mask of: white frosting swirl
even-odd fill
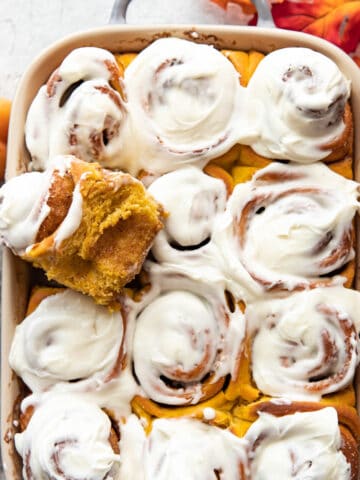
[[[278,288],[291,290],[295,288],[304,288],[314,282],[319,281],[318,277],[330,274],[344,265],[355,256],[352,246],[352,221],[359,206],[358,199],[358,184],[335,173],[321,163],[304,166],[293,164],[286,165],[274,163],[254,174],[252,181],[237,185],[228,203],[227,211],[214,238],[226,261],[226,268],[233,277],[252,287],[253,280],[266,289]]]
[[[244,333],[244,318],[236,304],[229,308],[222,288],[215,285],[192,280],[175,271],[171,273],[161,269],[152,273],[150,279],[152,288],[139,304],[133,306],[132,316],[136,317],[133,345],[133,356],[135,373],[145,394],[155,401],[169,405],[195,404],[218,393],[221,389],[227,374],[234,375],[238,364],[240,348]]]
[[[50,478],[56,480],[81,480],[85,479],[98,480],[105,480],[115,479],[119,468],[120,456],[115,454],[109,442],[111,426],[110,420],[103,411],[93,404],[68,395],[58,395],[49,398],[36,407],[33,415],[26,429],[23,433],[15,435],[15,445],[24,462],[23,471],[23,479],[28,480]]]
[[[148,190],[158,202],[162,204],[169,215],[166,220],[164,229],[157,236],[153,245],[152,252],[158,261],[179,264],[205,254],[209,249],[205,243],[210,241],[216,219],[226,208],[226,188],[223,181],[209,176],[195,167],[189,166],[164,175],[152,183]]]
[[[250,444],[250,479],[255,480],[268,480],[272,479],[283,480],[293,479],[300,480],[351,480],[351,469],[340,449],[341,445],[341,440],[336,410],[332,408],[326,408],[313,412],[297,413],[278,418],[262,412],[259,418],[250,428],[244,437]]]
[[[286,159],[302,163],[309,163],[322,159],[327,156],[330,152],[325,146],[339,137],[344,129],[344,123],[342,119],[346,102],[350,94],[350,84],[333,61],[324,55],[307,48],[283,48],[275,51],[267,55],[260,63],[249,81],[248,92],[250,96],[257,99],[259,103],[260,119],[260,135],[251,145],[256,152],[269,158]]]
[[[114,83],[120,83],[119,72],[114,56],[109,52],[100,48],[84,47],[72,51],[64,60],[60,66],[52,75],[47,84],[41,87],[29,110],[26,123],[26,143],[32,157],[32,164],[35,169],[43,169],[53,162],[53,156],[60,154],[73,154],[86,161],[97,161],[107,167],[117,167],[120,154],[123,148],[122,128],[126,119],[126,109],[120,93],[114,87]]]
[[[338,391],[348,385],[353,379],[356,367],[359,361],[358,355],[359,343],[358,337],[360,326],[360,293],[343,287],[330,287],[298,292],[284,299],[275,299],[257,302],[247,306],[246,317],[248,328],[253,337],[251,354],[252,362],[252,374],[258,388],[267,395],[284,397],[296,400],[320,400],[322,395]]]
[[[105,382],[119,362],[123,335],[123,322],[121,314],[117,312],[112,313],[104,307],[95,304],[92,299],[81,294],[70,290],[45,297],[37,307],[16,329],[11,348],[9,360],[11,366],[33,392],[44,391],[56,383],[63,382],[82,381],[86,379],[98,382]]]
[[[237,73],[230,62],[217,50],[207,45],[202,45],[176,38],[164,38],[156,41],[141,52],[125,71],[125,83],[128,97],[133,133],[132,143],[134,152],[127,152],[130,172],[136,172],[141,169],[162,173],[168,172],[188,163],[202,166],[212,158],[219,156],[240,140],[244,143],[252,134],[245,116],[247,99],[244,88],[240,86]]]

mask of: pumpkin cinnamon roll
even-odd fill
[[[215,262],[216,255],[212,241],[212,234],[216,223],[226,207],[227,197],[231,192],[227,191],[233,186],[219,178],[214,178],[195,167],[189,166],[164,175],[153,182],[148,190],[160,204],[164,207],[168,214],[165,220],[164,228],[156,237],[152,248],[152,252],[156,260],[161,263],[166,262],[178,265],[202,265],[211,263],[211,259]],[[225,171],[217,167],[226,175],[230,176]]]
[[[134,152],[128,151],[130,172],[134,174],[142,169],[159,174],[171,171],[187,164],[203,167],[209,160],[223,154],[237,143],[252,138],[253,128],[247,120],[249,109],[246,105],[248,101],[245,90],[238,82],[238,75],[232,65],[219,51],[207,45],[203,45],[176,38],[164,38],[156,41],[142,51],[126,69],[124,79],[126,87],[133,139],[132,145]]]
[[[34,480],[49,478],[56,480],[80,480],[84,479],[101,480],[109,480],[118,476],[120,461],[119,440],[107,414],[94,404],[68,394],[66,395],[56,395],[44,398],[35,407],[25,430],[21,433],[15,435],[15,446],[23,460],[23,468],[22,472],[24,480]]]
[[[249,478],[254,480],[302,478],[318,480],[356,480],[358,472],[358,457],[356,441],[347,429],[343,432],[339,426],[337,413],[334,408],[328,407],[317,411],[303,412],[298,412],[288,415],[277,417],[267,413],[261,413],[258,420],[254,422],[245,435],[245,439],[249,444],[249,452],[248,457],[250,474]]]
[[[258,389],[266,395],[289,398],[295,400],[320,400],[323,395],[335,393],[352,383],[358,361],[360,318],[360,296],[359,292],[341,287],[327,287],[299,292],[285,298],[260,301],[248,305],[245,314],[249,335],[251,339],[251,360],[252,376]]]
[[[213,478],[235,480],[246,480],[245,473],[247,465],[246,442],[229,431],[205,424],[195,419],[186,418],[166,419],[158,419],[153,422],[151,431],[146,438],[143,432],[140,423],[135,417],[130,417],[121,430],[121,436],[120,447],[123,454],[120,474],[121,478],[145,478],[149,480],[165,480],[171,478],[185,478],[191,480],[199,480]]]
[[[33,392],[39,392],[51,389],[54,385],[67,391],[97,389],[121,373],[125,355],[123,342],[125,326],[121,312],[111,312],[105,307],[96,305],[92,299],[74,291],[63,289],[57,289],[48,294],[46,288],[39,288],[32,296],[30,300],[45,291],[45,296],[28,316],[17,326],[10,351],[9,362],[11,366]]]
[[[132,312],[128,316],[136,318],[133,341],[133,352],[134,372],[145,395],[155,402],[167,405],[194,405],[216,395],[223,387],[227,376],[235,375],[240,354],[241,344],[244,333],[244,322],[243,315],[237,305],[228,306],[224,291],[215,284],[206,283],[199,280],[195,281],[175,271],[171,273],[158,270],[159,275],[153,273],[151,277],[151,288],[147,295],[139,302],[128,306]]]
[[[123,135],[127,114],[124,89],[120,71],[114,56],[107,50],[91,47],[84,47],[72,51],[50,77],[46,84],[40,89],[29,110],[26,123],[26,144],[31,155],[33,169],[43,170],[50,164],[56,155],[72,154],[85,161],[96,162],[108,167],[117,167],[123,148]]]
[[[309,163],[320,160],[331,161],[341,159],[352,149],[353,131],[351,110],[348,101],[350,93],[350,81],[346,79],[337,66],[331,59],[313,50],[304,48],[286,48],[277,50],[269,54],[260,62],[248,83],[248,94],[258,100],[260,135],[251,145],[255,152],[269,158],[291,160],[301,163]]]
[[[358,184],[333,172],[323,164],[302,165],[273,163],[255,174],[250,182],[237,185],[229,201],[223,225],[216,234],[216,242],[226,262],[226,267],[232,277],[260,295],[265,291],[284,290],[297,290],[342,281],[335,274],[354,258],[353,241],[353,220],[359,206],[358,199]]]
[[[91,296],[99,303],[108,304],[116,302],[122,287],[136,275],[140,269],[156,234],[162,227],[162,209],[146,191],[141,182],[127,174],[111,172],[103,169],[97,164],[90,164],[70,156],[57,157],[56,166],[41,173],[36,172],[26,173],[12,179],[4,185],[0,191],[2,201],[0,209],[0,233],[4,243],[24,259],[44,269],[49,279],[54,279],[64,285]]]

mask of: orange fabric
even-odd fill
[[[308,0],[304,1],[292,0],[271,0],[271,9],[276,27],[309,33],[325,39],[340,47],[353,58],[356,63],[360,66],[360,1],[342,0]],[[256,11],[250,4],[249,0],[231,0],[232,3],[236,3],[240,5],[245,15],[254,14],[248,22],[249,25],[255,25],[257,21]],[[211,0],[225,9],[230,0]]]

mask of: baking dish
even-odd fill
[[[27,111],[32,100],[40,87],[68,53],[75,48],[83,46],[95,46],[108,49],[114,52],[122,52],[139,51],[155,39],[168,36],[174,36],[213,45],[219,48],[246,50],[254,49],[267,53],[276,49],[291,46],[309,47],[322,53],[334,60],[352,83],[352,92],[351,99],[354,118],[355,136],[354,166],[356,180],[360,179],[359,165],[360,159],[360,73],[357,67],[347,55],[331,44],[312,36],[289,31],[246,27],[202,26],[183,26],[140,27],[130,26],[113,26],[76,34],[68,37],[51,46],[36,59],[28,69],[20,82],[14,102],[9,134],[8,159],[6,173],[7,180],[25,170],[29,157],[24,144],[24,127]],[[8,364],[9,348],[16,324],[23,318],[31,277],[31,270],[28,264],[14,257],[8,249],[4,249],[2,291],[2,372],[1,405],[2,449],[6,478],[14,480],[21,478],[20,467],[13,445],[12,439],[15,428],[13,421],[14,405],[20,393],[17,381]],[[356,278],[356,287],[360,279]]]

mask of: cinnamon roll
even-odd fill
[[[158,275],[153,274],[151,278],[151,289],[141,302],[128,307],[134,311],[128,315],[136,318],[133,342],[133,350],[134,372],[146,396],[156,402],[167,405],[193,405],[212,397],[222,389],[227,376],[235,376],[237,369],[244,329],[243,315],[237,305],[228,306],[224,291],[216,285],[190,279],[179,273],[166,274],[159,269]]]
[[[69,391],[74,386],[78,389],[80,383],[84,389],[98,388],[121,372],[124,356],[123,345],[124,327],[121,312],[110,312],[107,308],[95,304],[90,298],[70,290],[58,290],[57,292],[44,298],[33,311],[17,326],[10,350],[9,362],[14,371],[20,376],[33,393],[47,390],[56,384],[63,384],[63,388]]]
[[[74,396],[64,395],[54,395],[42,400],[35,408],[27,427],[23,432],[15,435],[15,446],[23,460],[23,480],[36,480],[48,478],[56,480],[81,480],[85,479],[100,480],[109,480],[114,478],[118,475],[120,460],[118,440],[112,427],[109,417],[97,406]]]
[[[122,428],[120,447],[125,456],[121,466],[121,478],[144,478],[148,480],[183,479],[194,479],[199,480],[212,478],[234,480],[245,480],[246,462],[246,442],[233,434],[229,431],[205,424],[195,419],[183,418],[154,420],[148,439],[143,435],[138,421],[134,417],[130,418]],[[142,452],[136,455],[133,452]]]
[[[277,290],[295,290],[325,284],[333,283],[339,279],[333,274],[353,259],[353,219],[358,209],[358,184],[334,173],[323,164],[302,165],[274,163],[254,174],[252,181],[237,185],[228,203],[223,225],[213,237],[226,261],[226,267],[231,276],[261,295],[264,291]]]
[[[252,375],[257,386],[264,394],[294,399],[313,399],[320,400],[321,396],[341,390],[352,382],[359,359],[358,355],[360,322],[359,314],[360,308],[360,294],[356,291],[339,287],[328,287],[299,292],[283,299],[275,299],[256,302],[247,306],[246,317],[249,334],[252,339],[251,353]]]
[[[294,478],[298,479],[335,480],[355,480],[357,476],[358,451],[344,448],[345,439],[339,428],[337,413],[335,409],[328,407],[317,411],[296,413],[279,417],[274,416],[267,413],[261,413],[259,417],[246,433],[245,438],[249,444],[249,452],[248,456],[250,473],[251,480],[263,480],[276,478],[280,480]]]
[[[238,142],[246,141],[253,136],[253,128],[247,120],[247,98],[245,90],[238,82],[238,75],[230,62],[217,50],[207,45],[202,45],[176,38],[164,38],[156,41],[140,53],[131,63],[126,70],[124,79],[128,98],[128,106],[132,124],[133,152],[127,152],[131,166],[130,172],[135,173],[141,169],[150,170],[158,174],[166,173],[187,164],[203,167],[209,160],[223,154]]]
[[[346,79],[334,62],[326,56],[308,48],[287,48],[277,50],[265,56],[248,82],[248,94],[257,99],[260,118],[260,135],[251,145],[255,152],[270,158],[292,160],[301,163],[309,163],[319,160],[334,160],[344,157],[351,148],[353,135],[351,110],[347,103],[350,93],[350,81]]]
[[[84,47],[72,51],[50,77],[45,86],[41,87],[28,112],[26,123],[26,145],[31,155],[33,168],[39,170],[45,169],[56,155],[72,154],[86,161],[96,161],[106,167],[117,167],[123,148],[123,131],[127,113],[121,73],[114,57],[109,51],[92,47]]]
[[[57,158],[57,166],[42,173],[31,172],[12,179],[4,185],[0,191],[1,204],[0,209],[0,232],[3,242],[24,259],[44,269],[49,279],[54,279],[64,285],[92,296],[99,303],[107,304],[115,302],[123,285],[129,282],[139,271],[156,234],[162,227],[162,209],[146,191],[141,182],[124,173],[104,170],[97,164],[89,164],[69,155]]]
[[[204,173],[196,167],[189,166],[164,175],[153,182],[148,190],[165,209],[168,213],[163,230],[156,237],[152,249],[153,254],[157,261],[178,264],[204,262],[204,258],[208,259],[214,256],[211,238],[215,223],[221,214],[225,211],[227,198],[226,183],[218,178],[214,178]]]

